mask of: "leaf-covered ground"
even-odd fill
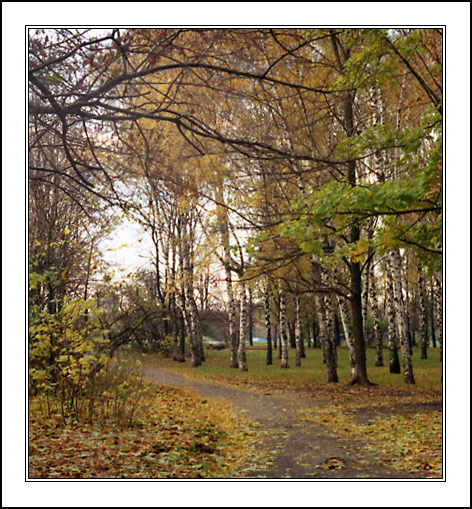
[[[195,369],[148,355],[145,360],[146,376],[158,383],[151,385],[133,425],[125,428],[110,423],[102,428],[88,424],[69,423],[65,426],[58,414],[46,419],[34,399],[30,405],[29,478],[221,478],[254,477],[287,478],[387,478],[404,477],[440,478],[442,474],[442,416],[441,389],[424,385],[408,386],[381,385],[366,387],[310,382],[301,370],[281,370],[273,365],[267,373],[253,369],[249,374],[218,367],[215,374],[214,362],[222,359],[209,355],[204,368]],[[179,385],[187,388],[174,388],[161,384]],[[250,420],[243,417],[240,411],[246,412]]]
[[[251,377],[246,373],[241,374],[234,370],[230,373],[222,371],[216,374],[212,371],[211,356],[206,370],[193,370],[154,358],[146,360],[152,365],[164,365],[166,369],[181,373],[196,379],[211,380],[265,395],[292,394],[294,398],[305,398],[313,403],[300,410],[304,418],[323,426],[331,436],[354,441],[359,440],[363,442],[363,450],[376,457],[382,465],[395,470],[430,478],[440,478],[442,474],[442,397],[440,388],[422,385],[410,386],[393,386],[388,384],[367,387],[351,386],[343,384],[309,383],[293,370],[293,378],[289,378],[288,370],[274,370],[274,378],[269,378],[254,369]]]
[[[34,400],[30,404],[29,443],[29,477],[42,479],[83,478],[199,478],[238,477],[240,468],[248,459],[257,456],[254,445],[256,435],[249,422],[228,404],[212,398],[202,398],[187,390],[153,384],[142,406],[138,421],[131,427],[123,429],[110,425],[100,428],[85,424],[63,424],[59,417],[45,418]]]
[[[360,402],[353,399],[347,403],[331,405],[304,412],[306,418],[326,426],[333,434],[354,439],[361,439],[366,442],[365,449],[374,453],[380,458],[382,464],[397,470],[415,473],[423,473],[428,477],[442,477],[442,411],[436,409],[441,405],[434,403],[430,405],[411,401],[420,399],[418,395],[401,403],[394,405],[385,406],[384,391],[379,390],[379,393]]]

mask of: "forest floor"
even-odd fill
[[[176,387],[184,387],[200,396],[218,398],[233,405],[236,411],[244,413],[257,431],[257,456],[247,463],[240,473],[243,478],[294,479],[397,479],[442,478],[441,447],[442,403],[437,392],[425,397],[405,397],[405,393],[396,388],[385,389],[378,387],[368,388],[339,386],[333,390],[320,387],[310,391],[305,388],[298,390],[257,383],[241,387],[224,382],[187,376],[163,369],[154,362],[146,362],[144,374],[149,381]]]

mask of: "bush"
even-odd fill
[[[107,336],[107,331],[101,329],[99,317],[101,311],[92,300],[75,300],[64,302],[58,313],[52,314],[45,310],[34,306],[30,306],[29,349],[29,385],[30,395],[37,399],[50,417],[60,418],[65,425],[70,420],[81,421],[112,420],[121,426],[132,422],[138,402],[144,390],[144,386],[139,373],[139,365],[120,359],[112,359],[112,346]]]

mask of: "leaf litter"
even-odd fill
[[[138,419],[127,426],[118,426],[112,421],[101,427],[84,422],[63,424],[57,419],[43,415],[35,401],[30,401],[29,440],[29,477],[38,479],[61,478],[234,478],[242,475],[241,467],[259,456],[254,444],[256,440],[256,432],[250,422],[229,404],[213,398],[202,398],[185,389],[149,384],[150,391],[143,403]]]

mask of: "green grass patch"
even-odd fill
[[[322,353],[320,349],[306,349],[306,358],[302,358],[302,367],[295,367],[295,350],[290,350],[289,359],[290,369],[281,369],[277,351],[274,352],[272,365],[266,365],[266,351],[258,347],[254,347],[247,350],[249,372],[241,372],[237,369],[229,368],[229,350],[209,350],[206,354],[206,362],[198,368],[192,368],[189,362],[179,363],[150,354],[146,356],[146,362],[154,363],[159,367],[190,376],[214,379],[237,384],[249,385],[253,382],[278,382],[283,389],[284,381],[288,386],[301,385],[325,384],[327,378],[326,367],[322,359]],[[442,385],[441,377],[442,365],[439,359],[439,349],[430,349],[426,360],[420,359],[420,353],[418,349],[414,349],[413,360],[413,367],[416,385],[425,388],[440,389]],[[372,383],[396,387],[405,387],[402,374],[390,374],[388,364],[388,351],[384,350],[384,367],[375,367],[375,353],[374,349],[367,349],[368,376]],[[348,351],[344,348],[338,348],[338,374],[340,384],[347,384],[350,379]]]

